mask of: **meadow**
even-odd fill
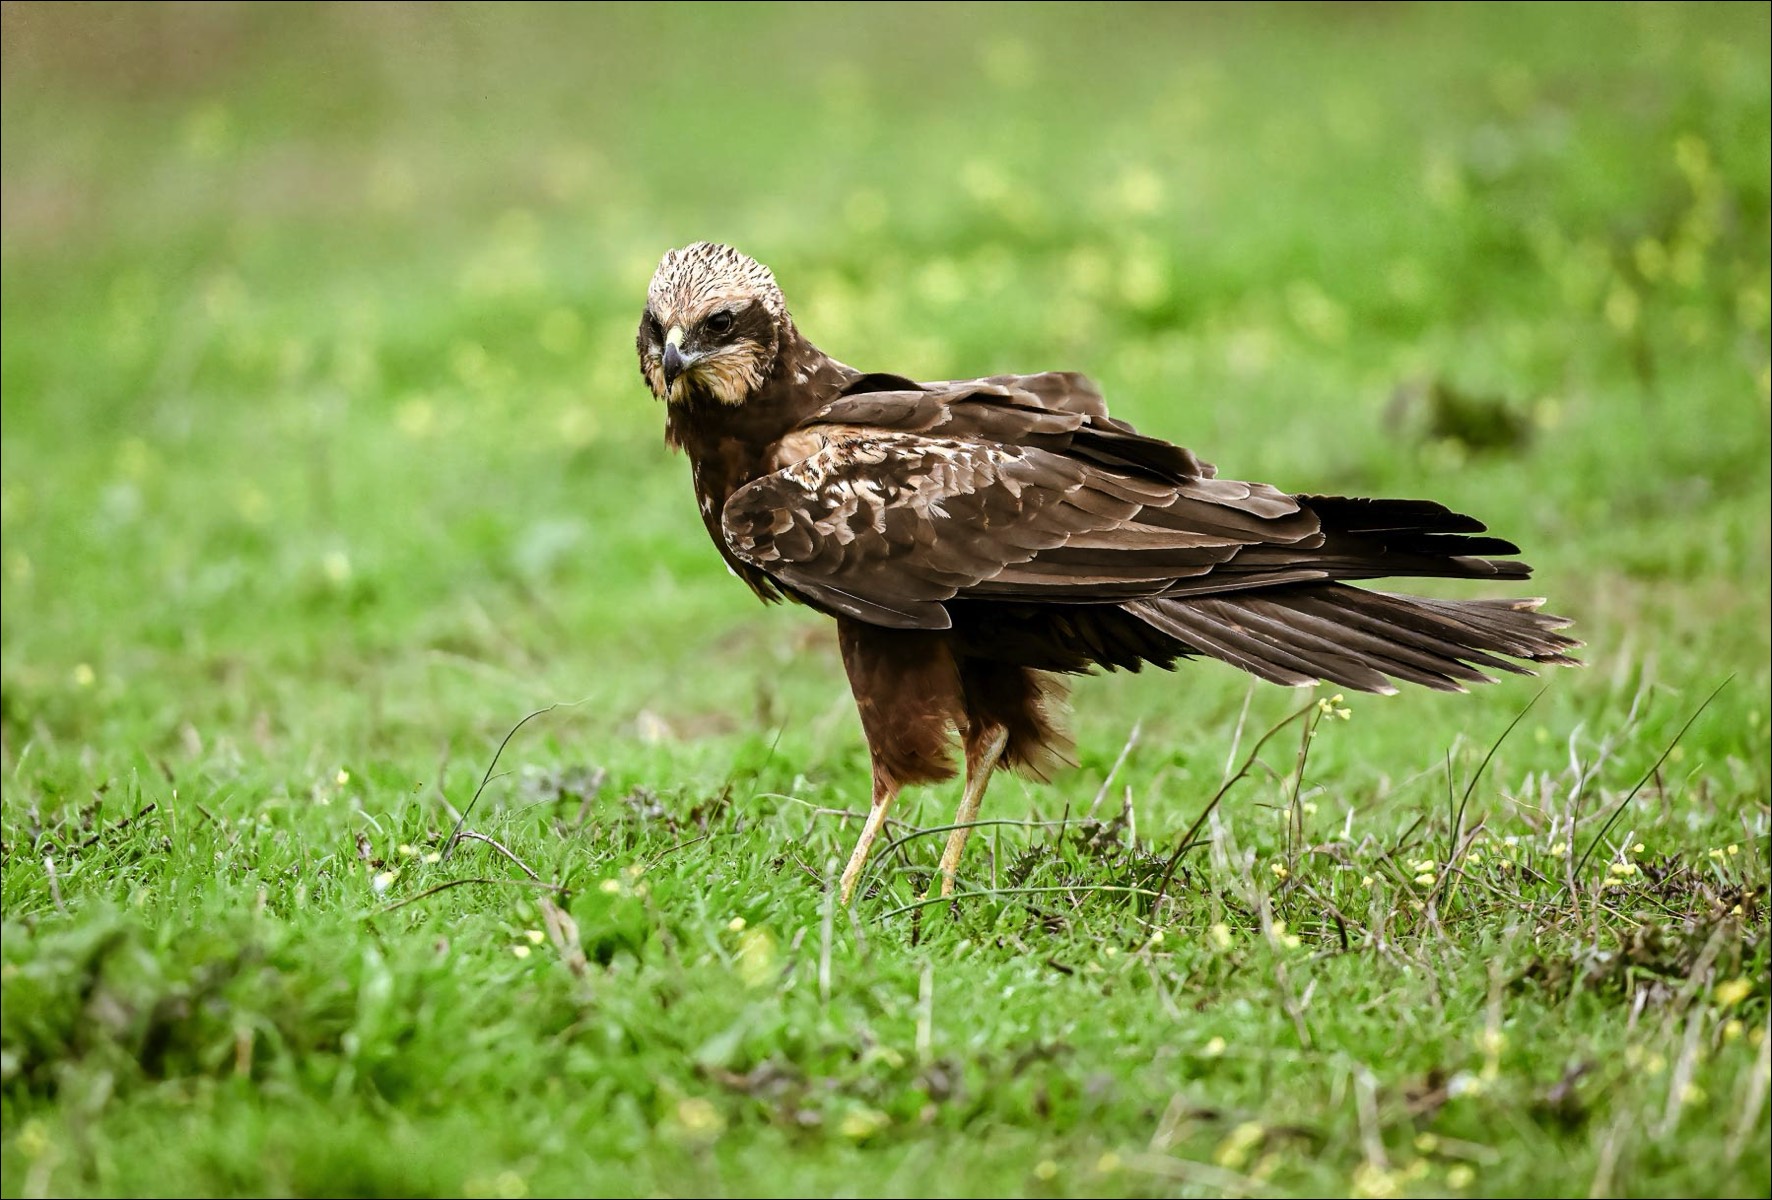
[[[7,1195],[1765,1195],[1772,1186],[1768,936],[1772,539],[1768,5],[356,6],[7,4],[0,176],[0,1191]],[[1066,367],[1095,377],[1116,413],[1244,477],[1309,492],[1433,496],[1521,544],[1549,609],[1574,617],[1586,666],[1452,695],[1342,696],[1271,688],[1215,663],[1077,681],[1078,769],[1040,786],[999,776],[951,903],[922,905],[956,789],[913,790],[853,907],[832,892],[867,801],[868,762],[827,619],[758,603],[722,568],[632,357],[647,278],[667,247],[723,239],[771,264],[807,336],[848,363],[931,379]]]

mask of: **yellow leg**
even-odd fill
[[[884,824],[890,807],[899,788],[876,775],[871,809],[848,863],[841,877],[840,890],[841,903],[847,905],[865,867],[873,843]]]
[[[951,895],[954,889],[956,873],[967,840],[972,830],[972,824],[977,818],[988,783],[1006,746],[1007,729],[997,728],[986,741],[970,748],[967,757],[967,776],[961,801],[954,820],[955,827],[951,832],[940,864],[942,897]]]

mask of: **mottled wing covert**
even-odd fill
[[[1013,444],[980,436],[944,436],[832,423],[796,434],[807,454],[735,492],[723,510],[723,534],[734,553],[806,598],[870,623],[901,628],[944,629],[951,624],[942,602],[958,597],[1094,603],[1175,594],[1256,544],[1299,548],[1322,542],[1316,517],[1295,500],[1265,485],[1107,465],[1074,446]],[[949,399],[930,427],[981,432],[1002,420],[1042,422],[1014,405],[996,415]],[[914,411],[925,397],[906,392],[895,409],[885,392],[856,397],[844,417],[881,415]],[[1268,562],[1258,572],[1261,584],[1324,576]],[[1215,591],[1255,585],[1222,578],[1210,586]],[[1069,433],[1088,428],[1081,419]]]

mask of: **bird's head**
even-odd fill
[[[704,395],[729,406],[743,404],[764,384],[774,366],[789,319],[782,294],[768,268],[728,246],[703,242],[665,253],[649,285],[647,305],[638,330],[637,346],[642,374],[655,397],[676,404]]]

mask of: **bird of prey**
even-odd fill
[[[900,787],[949,779],[957,733],[967,777],[940,867],[942,895],[951,894],[964,845],[993,771],[1010,767],[1042,779],[1070,759],[1071,743],[1056,719],[1067,675],[1211,656],[1276,684],[1394,692],[1393,680],[1453,691],[1495,669],[1531,673],[1523,664],[1571,664],[1565,619],[1538,612],[1540,599],[1441,600],[1363,589],[1348,582],[1391,576],[1526,579],[1515,545],[1484,534],[1485,525],[1431,501],[1315,496],[1219,477],[1211,463],[1110,416],[1099,391],[1084,376],[1063,371],[932,383],[854,369],[821,352],[798,331],[770,269],[727,246],[702,242],[666,253],[652,278],[636,341],[641,370],[652,395],[667,403],[666,443],[687,453],[703,523],[727,565],[763,600],[793,599],[832,617],[872,761],[872,806],[840,884],[846,904]]]

